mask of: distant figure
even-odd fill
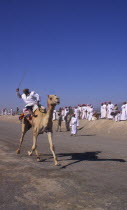
[[[121,116],[121,120],[124,121],[127,119],[126,110],[126,102],[123,102],[123,104],[121,108],[122,110]]]
[[[78,127],[77,123],[78,125],[77,117],[75,117],[75,114],[73,114],[70,122],[71,132],[71,136],[76,136],[77,132],[77,125]]]
[[[83,104],[82,107],[82,119],[86,119],[87,118],[87,114],[86,109],[87,111],[86,104]]]
[[[107,116],[107,105],[105,101],[103,104],[103,115],[102,116],[104,117],[101,117],[105,119]]]
[[[115,122],[119,122],[121,119],[121,113],[122,112],[118,111],[117,110],[115,118]]]
[[[4,115],[7,115],[7,109],[5,107],[4,111]]]
[[[10,115],[13,115],[13,109],[11,107],[10,111]]]
[[[74,108],[74,112],[75,116],[77,119],[77,124],[79,127],[79,118],[80,112],[78,108],[78,107],[75,106]]]
[[[53,121],[57,120],[56,119],[56,110],[54,108],[53,115]]]
[[[33,111],[33,107],[36,103],[37,106],[40,106],[40,103],[39,105],[40,101],[40,98],[39,93],[38,95],[35,91],[31,91],[31,93],[29,89],[24,89],[23,92],[22,96],[19,92],[19,88],[17,88],[16,91],[18,97],[24,99],[22,100],[26,103],[25,110],[29,111],[29,113],[33,116],[34,116]]]
[[[101,115],[101,119],[103,119],[104,118],[103,113],[103,103],[101,103],[101,107],[100,111]]]
[[[89,107],[89,114],[88,121],[91,121],[93,117],[94,109],[92,105]]]
[[[58,122],[56,132],[60,131],[61,133],[61,127],[62,121],[62,117],[61,113],[58,113]]]
[[[19,113],[19,108],[17,106],[16,111],[17,116]]]
[[[2,115],[4,115],[4,113],[5,109],[2,109]]]
[[[116,103],[114,106],[114,111],[118,111],[118,105]]]
[[[107,118],[109,119],[113,119],[113,116],[111,114],[114,108],[114,105],[110,102],[108,102],[107,109]]]

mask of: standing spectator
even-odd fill
[[[103,104],[103,118],[105,119],[107,116],[107,103],[105,101]]]
[[[73,114],[70,122],[71,132],[71,136],[76,136],[77,132],[77,124],[78,122],[76,116],[75,118],[75,114]]]
[[[17,116],[19,113],[19,108],[17,106],[16,111]]]
[[[54,110],[53,113],[53,121],[56,120],[56,110]]]
[[[10,111],[10,115],[13,115],[13,109],[11,107]]]
[[[91,105],[89,109],[89,116],[88,121],[91,121],[93,116],[94,110],[93,106]]]
[[[100,111],[101,115],[101,119],[103,119],[104,118],[103,113],[103,103],[101,103],[101,107]]]
[[[60,131],[61,133],[61,127],[62,121],[62,117],[61,113],[58,113],[58,122],[56,132]]]
[[[126,102],[123,102],[123,104],[121,108],[122,110],[121,116],[121,120],[124,121],[127,119],[126,114]]]
[[[74,111],[75,116],[77,119],[77,124],[79,127],[79,118],[80,112],[78,108],[78,107],[75,106]]]
[[[114,105],[110,102],[108,102],[107,111],[107,118],[109,119],[113,119],[113,116],[111,114],[114,108]]]

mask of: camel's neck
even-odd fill
[[[52,105],[48,104],[47,107],[47,113],[50,119],[51,117],[51,120],[53,116],[53,112],[55,108],[55,105]]]

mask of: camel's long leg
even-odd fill
[[[28,151],[28,155],[32,156],[33,152],[35,151],[37,158],[38,162],[40,159],[39,154],[37,148],[37,141],[38,133],[37,132],[33,132],[33,141],[32,150],[30,151]]]
[[[55,150],[52,140],[52,134],[53,133],[49,132],[47,133],[50,146],[50,149],[53,155],[55,163],[55,165],[59,165],[58,161],[57,160],[56,153],[55,155]]]
[[[28,128],[23,122],[22,127],[22,132],[20,140],[20,143],[18,149],[16,151],[17,154],[20,154],[21,146],[23,142],[24,137],[27,131],[28,131]]]

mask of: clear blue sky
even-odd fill
[[[113,103],[127,101],[127,0],[0,0],[0,7],[0,82],[0,107],[14,107],[19,106],[23,107],[23,103],[15,96],[15,91],[24,72],[27,71],[26,76],[21,86],[21,90],[24,88],[30,88],[30,90],[34,90],[40,94],[42,98],[42,103],[46,104],[46,94],[57,94],[61,99],[61,106],[68,105],[75,105],[79,103],[91,103],[96,105],[103,101],[112,100]]]

